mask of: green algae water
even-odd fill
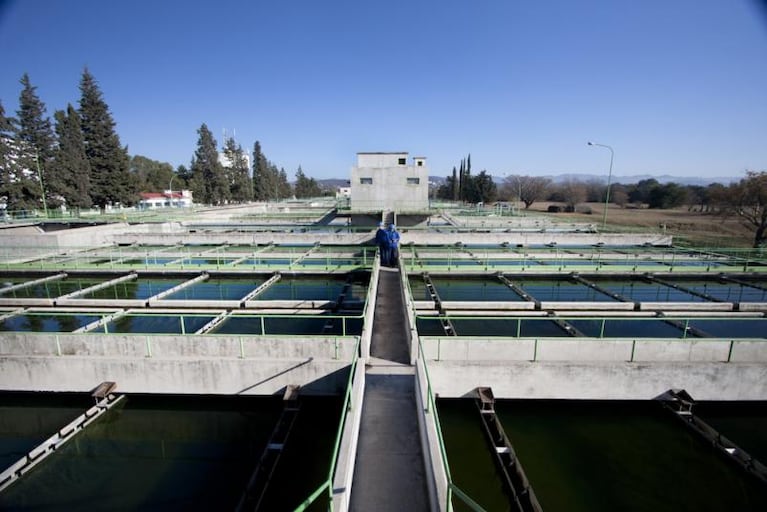
[[[499,400],[495,406],[498,417],[516,452],[543,510],[576,512],[623,511],[767,511],[767,486],[745,472],[687,429],[678,419],[654,402],[533,401]],[[454,483],[487,510],[509,510],[508,501],[474,402],[469,399],[439,400],[438,406],[441,424]],[[454,496],[455,510],[471,510]]]
[[[235,510],[284,407],[280,396],[233,396],[229,397],[130,395],[0,495],[0,511],[84,511],[139,510],[160,511]],[[300,397],[301,408],[264,498],[265,510],[292,510],[327,479],[340,413],[340,397]],[[57,411],[55,419],[48,408],[40,407],[38,414],[53,432],[71,420],[74,410]],[[43,436],[37,422],[26,419],[35,435],[34,442],[16,446],[10,459]],[[13,423],[19,414],[12,407],[1,410],[7,415],[0,424]],[[44,393],[47,400],[56,402],[59,397]]]

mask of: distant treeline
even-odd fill
[[[7,116],[0,100],[0,206],[7,210],[31,210],[64,206],[74,209],[120,205],[130,206],[138,202],[140,192],[157,192],[170,188],[190,188],[194,193],[195,202],[218,204],[293,197],[312,197],[322,195],[323,191],[315,180],[307,177],[299,166],[294,185],[289,184],[285,169],[279,168],[265,157],[257,140],[254,144],[250,167],[241,146],[229,137],[224,141],[223,150],[226,165],[220,161],[217,144],[204,122],[198,131],[199,140],[189,167],[180,166],[175,171],[171,165],[139,155],[130,156],[127,147],[121,144],[111,112],[93,75],[85,67],[79,86],[81,95],[77,109],[70,103],[64,109],[55,111],[51,120],[28,75],[24,74],[20,79],[21,89],[16,117]]]

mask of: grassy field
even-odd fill
[[[686,208],[668,209],[624,208],[611,204],[607,213],[607,231],[637,231],[673,234],[675,245],[688,245],[710,247],[752,247],[754,229],[746,228],[739,219],[733,217],[727,218],[711,214],[690,211]],[[533,203],[530,209],[538,214],[545,214],[561,220],[592,223],[601,226],[604,212],[604,203],[587,203],[578,207],[589,206],[593,214],[569,213],[548,214],[546,211],[550,203]]]

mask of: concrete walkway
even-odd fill
[[[379,278],[377,300],[371,344],[371,357],[367,364],[365,392],[350,507],[354,511],[429,511],[429,506],[423,456],[418,429],[414,369],[410,365],[405,326],[405,314],[399,272],[382,268]]]

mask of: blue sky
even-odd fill
[[[590,139],[615,149],[614,175],[667,174],[686,177],[741,176],[746,169],[767,170],[767,10],[759,0],[518,0],[256,1],[108,1],[0,0],[0,98],[7,114],[16,114],[20,90],[19,79],[26,71],[50,114],[79,100],[79,81],[84,65],[96,76],[129,153],[187,166],[196,147],[197,130],[204,121],[221,144],[225,128],[249,151],[258,139],[267,157],[292,175],[299,165],[312,178],[347,178],[358,151],[408,151],[414,156],[427,156],[431,174],[445,176],[470,152],[473,172],[485,169],[495,175],[514,174],[607,173],[610,152],[585,145]]]

